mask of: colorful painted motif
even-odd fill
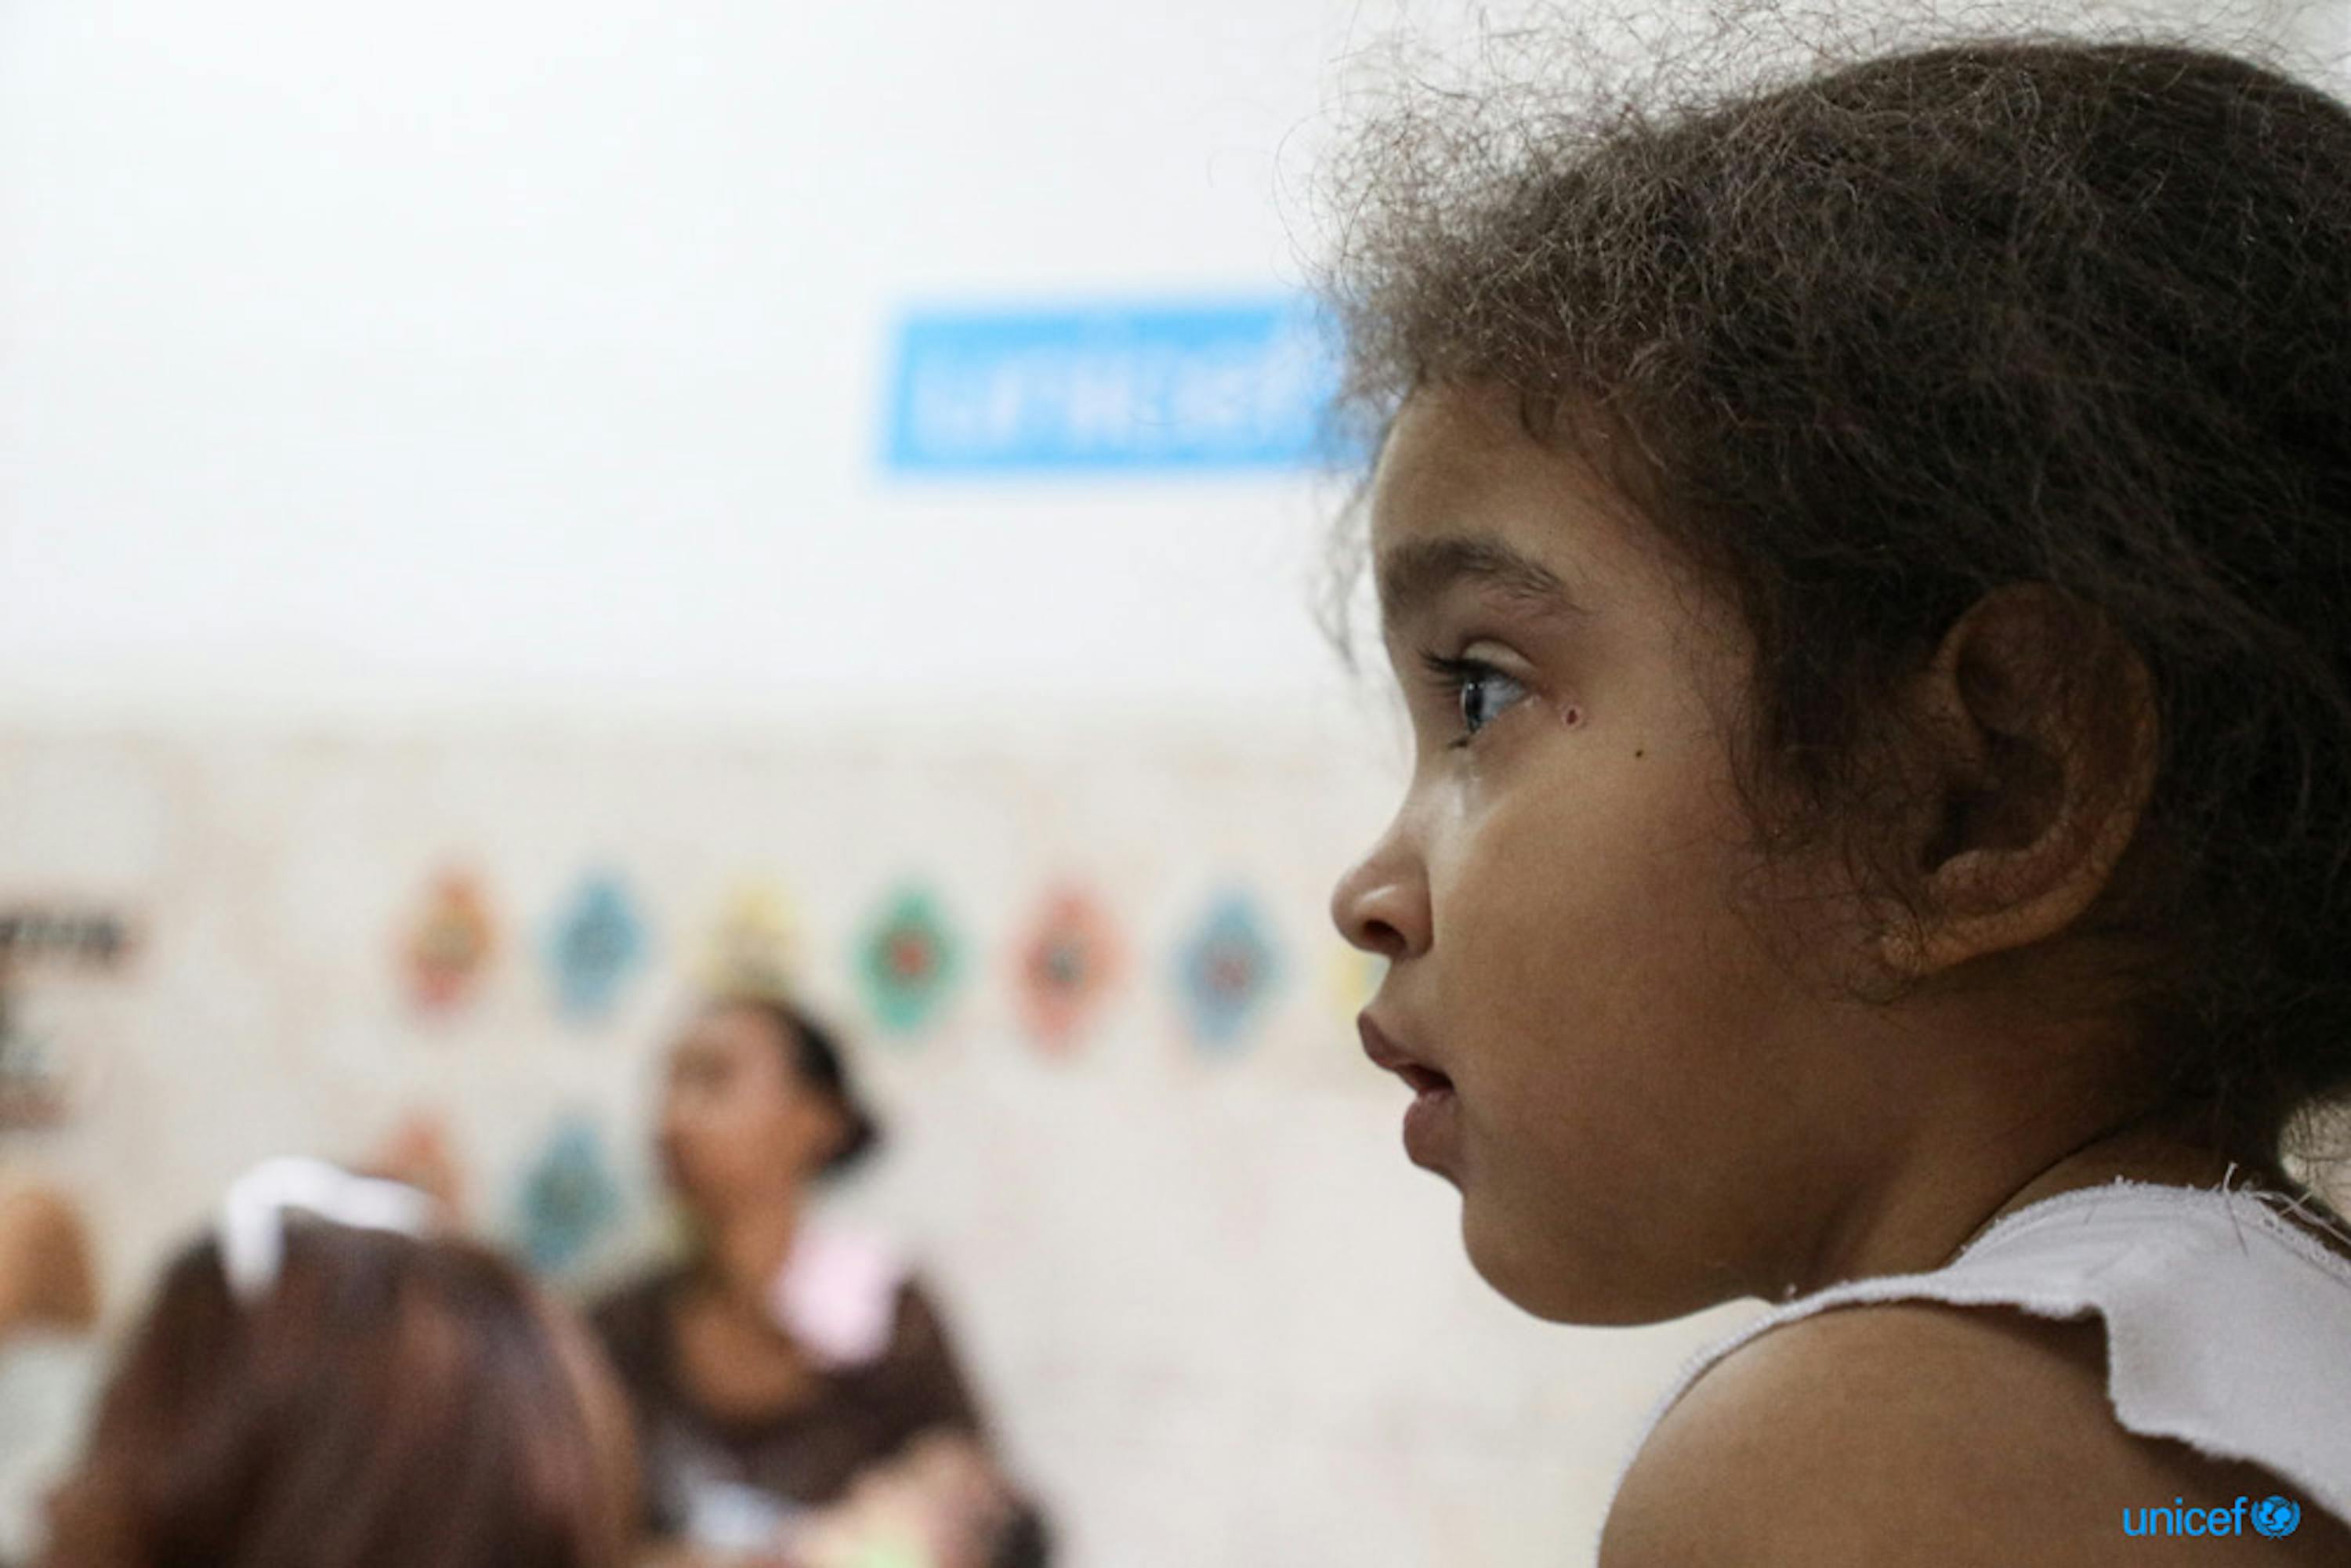
[[[533,1269],[557,1272],[585,1258],[617,1222],[622,1207],[621,1189],[611,1170],[601,1134],[593,1121],[575,1116],[560,1123],[524,1176],[518,1202],[518,1243]]]
[[[581,885],[557,926],[551,943],[550,958],[561,1011],[576,1021],[591,1021],[608,1012],[644,956],[646,944],[643,925],[624,884],[615,876],[601,874],[589,877]]]
[[[1244,895],[1233,893],[1219,899],[1178,954],[1178,989],[1195,1040],[1204,1047],[1228,1050],[1238,1047],[1272,993],[1279,975],[1279,956],[1255,904]]]
[[[477,990],[496,945],[493,921],[478,882],[470,873],[451,871],[434,883],[425,910],[403,945],[403,956],[410,989],[416,1001],[428,1010],[445,1011],[464,1003]]]
[[[883,1027],[894,1033],[912,1033],[930,1019],[949,993],[959,968],[958,944],[933,896],[925,888],[911,886],[896,892],[871,925],[860,946],[860,970],[867,1002]]]
[[[1033,1038],[1051,1054],[1066,1054],[1074,1050],[1082,1025],[1095,1013],[1123,966],[1123,955],[1111,922],[1098,902],[1083,890],[1065,887],[1050,894],[1029,933],[1018,948],[1017,992],[1024,1019]]]
[[[782,888],[768,882],[747,882],[737,887],[712,932],[699,971],[704,988],[713,995],[789,996],[796,989],[791,983],[796,971],[799,925]]]

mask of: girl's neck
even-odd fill
[[[2159,1185],[2209,1186],[2252,1180],[2257,1176],[2210,1148],[2201,1147],[2165,1128],[2140,1122],[2096,1136],[2039,1171],[1986,1216],[1969,1242],[2007,1215],[2061,1193],[2105,1184],[2118,1178]]]
[[[743,1203],[710,1218],[701,1266],[706,1282],[720,1293],[747,1303],[763,1305],[788,1259],[799,1226],[801,1205],[797,1190],[756,1202]]]
[[[2266,1200],[2336,1251],[2351,1257],[2351,1236],[2326,1195],[2269,1166],[2233,1159],[2167,1124],[2134,1125],[2057,1162],[2013,1194],[1980,1225],[1970,1244],[2000,1218],[2058,1194],[2106,1184],[2117,1178],[2156,1185],[2247,1191]]]
[[[1952,1123],[1970,1129],[1917,1144],[1884,1180],[1855,1186],[1803,1264],[1773,1282],[1782,1300],[1842,1281],[1871,1276],[1930,1272],[1948,1266],[2001,1218],[2061,1193],[2123,1179],[2165,1186],[2214,1187],[2282,1186],[2283,1176],[2232,1161],[2184,1124],[2149,1113],[2117,1109],[2069,1128],[2044,1126],[2037,1145],[2022,1128],[2004,1145],[1958,1117]]]

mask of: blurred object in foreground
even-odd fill
[[[219,1240],[207,1235],[176,1256],[109,1383],[83,1458],[57,1492],[43,1568],[157,1568],[182,1563],[300,1562],[309,1568],[621,1568],[635,1474],[617,1394],[581,1328],[502,1258],[468,1241],[333,1221],[274,1203],[268,1213],[233,1204]],[[240,1203],[262,1176],[327,1170],[310,1162],[275,1161],[232,1191]],[[426,1213],[424,1195],[382,1181],[340,1178],[352,1192],[404,1194]]]

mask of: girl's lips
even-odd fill
[[[1405,1114],[1403,1129],[1405,1152],[1415,1164],[1440,1172],[1452,1163],[1459,1140],[1458,1095],[1449,1075],[1404,1052],[1366,1012],[1358,1016],[1359,1030],[1366,1054],[1376,1065],[1399,1076],[1414,1092],[1414,1100]]]
[[[1408,1158],[1420,1166],[1444,1174],[1453,1166],[1460,1137],[1458,1098],[1448,1082],[1440,1086],[1419,1089],[1403,1119],[1403,1139]]]
[[[1451,1081],[1444,1073],[1416,1064],[1408,1063],[1397,1069],[1399,1074],[1416,1093],[1443,1091],[1450,1093],[1452,1087]]]
[[[1366,1056],[1377,1066],[1396,1074],[1416,1092],[1437,1087],[1451,1089],[1450,1076],[1402,1050],[1366,1011],[1358,1016],[1359,1032]]]

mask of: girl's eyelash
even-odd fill
[[[1423,666],[1438,690],[1444,692],[1457,691],[1461,684],[1471,675],[1484,672],[1490,667],[1479,661],[1440,654],[1433,651],[1423,651],[1420,656]]]
[[[1432,650],[1423,650],[1420,655],[1421,663],[1431,685],[1439,695],[1451,700],[1458,707],[1465,686],[1472,680],[1489,676],[1507,680],[1510,678],[1498,667],[1483,660],[1440,654]],[[1477,734],[1477,729],[1469,729],[1448,743],[1448,749],[1465,748]]]
[[[1451,686],[1478,667],[1477,662],[1465,658],[1449,658],[1433,649],[1422,649],[1420,655],[1420,668],[1425,669],[1439,686]]]

